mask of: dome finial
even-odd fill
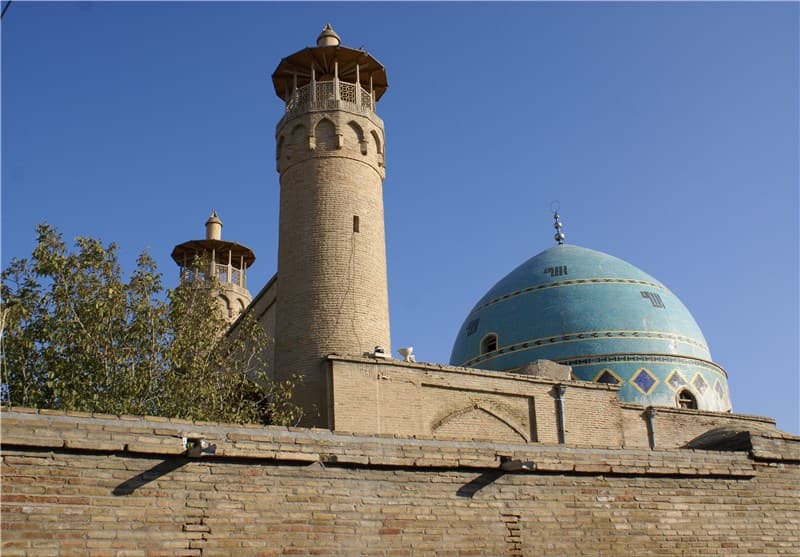
[[[556,231],[554,238],[558,245],[564,245],[565,235],[562,231],[563,224],[561,223],[559,214],[557,208],[553,214],[554,223],[554,227]]]

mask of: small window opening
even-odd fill
[[[677,396],[678,407],[688,409],[698,409],[697,401],[694,395],[688,390],[684,389],[679,392]]]
[[[481,353],[483,354],[497,350],[498,344],[498,338],[496,334],[492,333],[483,338],[481,345]]]
[[[353,232],[355,233],[359,233],[360,231],[360,220],[358,215],[354,215],[353,218]]]

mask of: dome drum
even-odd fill
[[[647,405],[673,407],[680,406],[679,400],[681,393],[688,392],[697,403],[697,408],[714,411],[728,411],[731,407],[726,385],[727,381],[723,370],[713,365],[676,358],[649,356],[643,356],[637,360],[635,355],[627,355],[623,358],[598,358],[594,360],[606,360],[588,364],[582,364],[575,361],[559,362],[572,366],[572,374],[575,379],[594,382],[601,382],[618,385],[620,389],[619,398],[623,401]]]

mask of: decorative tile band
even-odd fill
[[[649,331],[629,331],[619,330],[617,331],[593,331],[577,333],[572,333],[560,336],[544,337],[519,342],[501,347],[491,352],[474,357],[458,365],[468,367],[478,363],[484,363],[509,353],[533,349],[543,346],[548,346],[572,342],[578,342],[602,339],[646,339],[669,340],[688,345],[703,351],[709,350],[706,345],[692,338],[672,333]]]
[[[469,315],[471,315],[477,311],[514,297],[532,292],[553,288],[576,285],[589,284],[629,284],[642,285],[663,290],[667,290],[663,285],[646,281],[633,279],[599,278],[587,278],[585,279],[574,279],[552,282],[517,290],[513,292],[505,294],[473,308]]]
[[[680,365],[689,365],[713,372],[727,379],[727,373],[723,368],[710,361],[684,356],[637,354],[608,354],[581,358],[556,360],[559,364],[574,366],[621,363],[630,363],[643,364],[660,363]],[[682,375],[678,374],[679,379],[685,382],[676,381],[675,370],[667,376],[667,382],[675,389],[688,384]]]

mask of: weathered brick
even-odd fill
[[[736,556],[796,554],[800,543],[800,467],[795,461],[754,461],[748,454],[681,450],[616,449],[533,444],[508,446],[493,443],[342,435],[321,431],[283,429],[279,439],[257,443],[265,450],[244,460],[234,454],[192,460],[174,459],[166,445],[153,442],[154,453],[142,456],[120,450],[109,456],[96,448],[108,442],[102,429],[84,428],[86,448],[57,444],[44,451],[30,443],[3,447],[3,555],[36,547],[37,553],[117,555],[121,551],[142,551],[149,555],[282,554],[285,550],[302,555],[366,554],[397,555],[635,555],[642,546],[664,557],[692,554]],[[3,439],[28,418],[38,430],[54,419],[61,425],[53,439],[62,439],[94,417],[11,413],[20,419],[2,423]],[[549,465],[549,470],[501,474],[498,454]],[[115,423],[131,426],[114,433],[147,442],[143,429],[158,437],[148,418]],[[276,459],[284,447],[295,447],[296,456],[324,458],[325,466]],[[254,430],[236,426],[220,426],[216,431],[225,439]],[[183,426],[159,421],[164,435]],[[440,467],[436,454],[448,455],[449,467]]]

